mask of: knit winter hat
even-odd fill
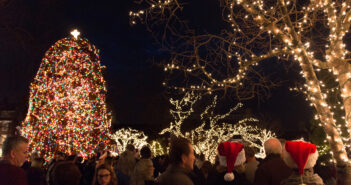
[[[219,160],[221,166],[226,166],[227,168],[227,172],[224,177],[225,181],[233,181],[235,177],[234,176],[233,172],[234,166],[238,166],[242,164],[246,161],[244,147],[242,144],[235,142],[226,141],[219,144],[218,148]]]
[[[318,158],[318,152],[315,145],[307,142],[301,141],[286,141],[285,148],[284,146],[283,152],[284,160],[287,165],[291,168],[296,168],[300,171],[299,172],[300,175],[304,174],[304,169],[307,168],[311,168],[315,165]]]

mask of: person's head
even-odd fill
[[[233,142],[237,142],[243,144],[243,139],[241,135],[234,135],[229,141]]]
[[[166,155],[162,155],[160,156],[159,156],[157,161],[160,166],[161,164],[161,166],[165,164],[166,162]]]
[[[296,169],[300,175],[303,175],[305,169],[310,169],[314,167],[318,158],[318,151],[316,145],[313,144],[308,142],[302,141],[286,141],[285,147],[283,149],[283,159],[286,165],[292,169]]]
[[[99,166],[98,166],[95,171],[94,180],[93,185],[117,185],[117,180],[116,175],[110,166],[103,164]]]
[[[135,152],[135,148],[134,145],[130,144],[127,144],[126,149],[128,151],[130,151]]]
[[[195,158],[193,146],[190,143],[190,141],[184,138],[179,137],[179,138],[174,137],[171,141],[170,149],[169,153],[170,161],[172,164],[179,165],[188,170],[193,170]]]
[[[28,156],[28,140],[25,138],[21,136],[10,136],[6,138],[3,144],[2,149],[3,154],[2,154],[4,159],[10,162],[10,164],[17,166],[22,166]]]
[[[30,159],[31,163],[33,161],[37,158],[40,158],[40,156],[38,152],[33,152],[32,154],[31,152]]]
[[[69,161],[61,161],[57,163],[58,164],[54,167],[53,174],[53,185],[79,185],[81,176],[82,176],[80,171],[78,168],[73,162]]]
[[[55,160],[56,162],[65,160],[65,153],[59,151],[55,153]]]
[[[205,161],[205,156],[202,152],[200,155],[199,153],[199,160],[204,161]]]
[[[151,152],[150,148],[147,146],[143,146],[140,151],[141,158],[146,159],[150,159],[152,155]]]
[[[211,162],[207,161],[204,161],[204,162],[201,168],[200,169],[202,173],[207,175],[211,170],[212,169],[212,165]]]
[[[195,161],[195,165],[200,169],[202,166],[205,160],[205,157],[203,153],[202,153],[198,155],[195,154],[196,160]]]
[[[79,163],[83,163],[84,162],[84,158],[81,156],[77,156],[76,161],[74,162]]]
[[[245,151],[245,155],[246,161],[251,161],[256,159],[255,156],[255,152],[253,148],[248,146],[244,146]]]
[[[280,142],[277,138],[271,138],[266,141],[265,140],[264,147],[266,155],[275,154],[281,154],[282,152],[282,146]]]
[[[134,153],[134,157],[139,160],[140,159],[140,155],[138,149],[135,149]]]
[[[36,158],[35,157],[32,161],[31,159],[32,164],[31,162],[31,167],[33,167],[42,168],[45,161],[43,158],[39,157]]]
[[[70,155],[65,158],[66,161],[70,161],[74,163],[76,162],[77,155]]]
[[[112,168],[113,169],[114,158],[110,156],[107,156],[104,161],[104,164]]]
[[[245,165],[244,164],[246,160],[245,155],[245,151],[244,147],[245,146],[238,142],[225,141],[227,142],[221,142],[218,146],[217,151],[218,149],[218,154],[219,162],[220,166],[226,167],[226,172],[224,176],[224,180],[227,181],[233,181],[235,178],[233,171],[234,170],[239,173],[243,173],[245,169]]]

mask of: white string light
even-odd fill
[[[235,124],[221,123],[219,121],[224,119],[243,106],[240,102],[234,107],[233,107],[226,113],[221,115],[213,113],[218,102],[216,96],[214,96],[212,103],[206,107],[204,111],[200,114],[201,120],[201,125],[187,132],[181,130],[184,121],[194,112],[193,107],[202,97],[198,94],[193,92],[186,92],[182,99],[177,100],[171,99],[170,102],[175,108],[170,110],[174,120],[169,127],[162,130],[160,134],[170,133],[174,135],[189,138],[193,143],[195,152],[199,154],[203,153],[206,159],[212,162],[214,162],[217,151],[217,147],[220,142],[230,140],[235,135],[241,135],[248,146],[252,146],[258,150],[256,157],[264,158],[265,156],[263,146],[264,142],[271,137],[275,137],[274,133],[266,129],[260,129],[259,127],[245,124],[251,122],[258,122],[258,120],[254,118],[246,118],[241,120]]]
[[[123,128],[118,130],[113,134],[111,135],[111,139],[115,140],[115,141],[117,145],[117,153],[121,154],[121,153],[125,151],[128,144],[133,144],[136,149],[142,149],[140,148],[144,146],[149,144],[147,142],[148,137],[144,134],[144,132],[130,128]]]
[[[201,79],[206,82],[201,85],[191,85],[187,87],[173,87],[176,89],[184,91],[188,89],[195,90],[205,90],[209,92],[220,89],[237,88],[236,84],[242,84],[243,79],[248,78],[247,74],[249,69],[267,59],[275,57],[281,60],[293,60],[299,63],[301,67],[301,76],[306,80],[303,89],[307,96],[307,100],[311,102],[311,106],[315,107],[317,114],[316,118],[320,120],[321,124],[329,138],[330,146],[336,162],[341,166],[349,162],[345,148],[350,148],[351,113],[351,103],[350,52],[347,48],[344,37],[350,28],[351,20],[351,1],[311,1],[296,5],[296,1],[280,0],[275,4],[268,6],[261,0],[250,1],[246,0],[221,0],[223,7],[228,14],[223,16],[232,28],[221,32],[225,35],[208,36],[209,39],[218,38],[224,42],[218,46],[224,48],[213,48],[226,52],[227,57],[216,62],[230,63],[236,67],[229,70],[237,70],[235,74],[219,77],[210,66],[212,61],[203,64],[195,60],[193,64],[185,66],[183,61],[177,62],[177,55],[174,51],[171,62],[165,65],[165,71],[180,70],[187,73],[201,74]],[[136,17],[148,14],[149,22],[156,21],[153,17],[159,17],[168,20],[161,10],[169,9],[169,13],[181,6],[177,0],[168,1],[152,1],[148,10],[141,13],[131,13],[132,20]],[[325,31],[329,34],[326,38],[318,39],[327,41],[325,46],[316,46],[313,40],[310,36],[316,24],[325,25]],[[329,70],[335,78],[334,82],[323,83],[317,73]],[[334,105],[331,100],[333,92],[339,95],[339,99],[335,102],[341,102]],[[189,58],[199,57],[194,50]],[[329,87],[329,83],[336,83],[338,87]],[[251,48],[256,48],[258,52],[254,52]],[[177,16],[172,13],[168,16]],[[260,43],[262,38],[265,44]],[[339,112],[344,112],[340,117]],[[334,113],[337,109],[338,114]]]

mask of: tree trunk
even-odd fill
[[[349,63],[342,59],[343,54],[347,52],[343,47],[338,47],[343,43],[342,39],[338,39],[331,43],[330,49],[326,50],[329,56],[329,60],[327,60],[328,65],[331,70],[332,68],[334,75],[335,73],[339,84],[340,92],[342,97],[345,114],[345,122],[347,127],[348,135],[349,139],[351,139],[351,108],[351,66]],[[336,163],[337,183],[339,185],[351,185],[351,165],[348,158],[345,156],[345,163]],[[345,146],[349,144],[348,141],[344,147],[346,149]],[[337,38],[343,38],[339,35]],[[336,31],[336,33],[340,33],[340,31]],[[338,30],[341,28],[337,27],[337,29]],[[334,143],[330,143],[331,146]]]
[[[342,95],[343,102],[345,113],[345,120],[348,130],[348,135],[350,140],[351,138],[351,134],[350,136],[351,130],[351,80],[351,65],[346,62],[337,58],[332,57],[333,60],[327,65],[331,65],[334,71],[338,74],[337,77],[338,80],[340,85],[339,84],[340,91]]]
[[[313,68],[312,64],[307,56],[305,50],[300,55],[304,58],[299,61],[305,76],[306,82],[309,86],[309,94],[316,110],[319,115],[320,120],[323,124],[324,131],[327,135],[327,139],[328,141],[336,163],[337,171],[337,177],[341,184],[339,185],[351,185],[351,167],[348,162],[348,157],[346,152],[345,147],[339,132],[337,129],[333,115],[327,103],[324,99],[320,87],[319,82]]]

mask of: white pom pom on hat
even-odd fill
[[[226,166],[227,168],[227,172],[224,177],[225,182],[226,181],[232,181],[236,178],[235,177],[233,172],[234,166],[238,166],[242,164],[246,161],[244,147],[241,143],[227,141],[219,144],[218,149],[219,162],[221,166]]]
[[[226,173],[224,177],[224,180],[227,181],[232,181],[236,178],[235,177],[233,172],[229,173]]]

